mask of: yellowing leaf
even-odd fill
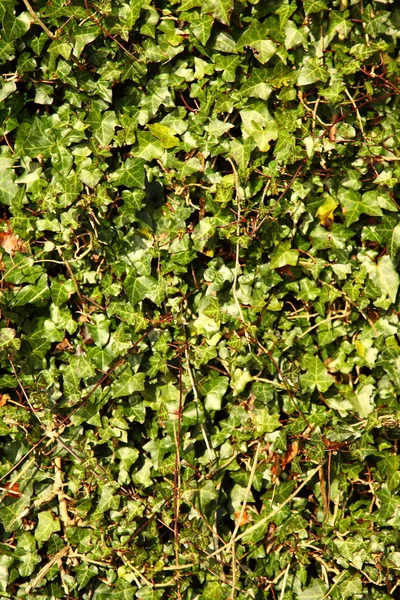
[[[158,123],[154,124],[149,124],[148,128],[153,136],[157,138],[161,143],[162,147],[165,149],[169,149],[174,147],[179,144],[179,139],[174,135],[175,131],[165,125]]]
[[[332,198],[328,198],[324,203],[324,204],[319,207],[316,214],[320,220],[321,224],[326,227],[330,225],[334,220],[334,211],[339,204]]]

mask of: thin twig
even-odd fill
[[[230,548],[232,544],[237,542],[246,536],[257,530],[258,528],[266,523],[276,516],[285,506],[294,500],[298,494],[317,473],[321,467],[327,462],[325,460],[313,469],[295,491],[278,506],[265,517],[247,529],[235,538],[231,537],[230,541],[223,546],[219,550],[208,555],[208,557],[213,557]]]
[[[279,366],[269,350],[264,347],[258,340],[254,338],[254,343],[256,343],[263,352],[266,353],[273,364],[275,368],[281,377],[287,392],[295,408],[299,413],[302,418],[308,427],[313,431],[313,428],[308,421],[295,399],[295,394],[290,389],[288,383],[281,370]]]
[[[251,237],[253,237],[267,219],[269,218],[270,214],[275,208],[291,187],[299,175],[305,161],[302,161],[292,178],[271,208],[269,210],[267,214],[253,230],[252,229]]]
[[[322,600],[326,599],[330,597],[331,593],[334,589],[339,583],[342,579],[345,574],[347,574],[347,571],[343,570],[340,574],[338,578],[335,583],[331,586],[327,593],[324,595]]]
[[[325,523],[328,519],[329,513],[329,506],[327,493],[326,486],[325,475],[323,466],[321,466],[319,470],[319,478],[321,495],[323,507],[325,518]]]
[[[94,16],[90,11],[88,4],[88,0],[84,0],[85,8],[89,18],[104,34],[118,45],[123,51],[126,54],[135,61],[137,61],[137,59],[132,53],[128,51],[125,47],[118,39],[105,29],[99,21]]]
[[[34,457],[23,467],[20,472],[16,474],[9,484],[8,487],[0,497],[0,505],[4,499],[9,493],[13,488],[13,487],[19,480],[30,468],[35,462]],[[8,477],[9,474],[18,467],[21,462],[20,460],[12,469],[5,474],[5,476],[1,477],[0,481]]]
[[[133,574],[140,578],[145,584],[147,586],[151,588],[155,585],[143,575],[125,556],[122,552],[117,552],[118,556],[120,556],[120,557],[124,563],[126,565],[132,570]],[[140,584],[137,586],[140,587]]]
[[[38,575],[33,579],[26,589],[26,593],[29,594],[41,581],[46,575],[54,564],[59,561],[63,557],[70,552],[71,546],[67,545],[58,552],[51,558],[49,562],[45,564],[43,568],[39,571]]]
[[[60,247],[57,247],[57,250],[65,265],[75,285],[76,291],[77,294],[82,305],[86,304],[82,295],[76,278],[70,266],[68,261],[66,260],[62,251]]]
[[[236,244],[235,261],[234,276],[232,290],[233,296],[238,309],[239,315],[242,322],[245,323],[245,322],[242,310],[237,294],[237,289],[238,277],[240,266],[240,232],[241,210],[241,203],[242,195],[237,170],[231,158],[227,157],[228,162],[230,162],[234,174],[236,195],[237,209],[236,234],[237,240]],[[251,351],[251,347],[247,330],[245,333],[248,343],[249,351]]]
[[[286,586],[287,580],[288,575],[290,567],[290,562],[289,562],[286,568],[283,580],[282,585],[280,596],[280,600],[283,600],[285,593]]]
[[[199,403],[199,398],[193,375],[191,370],[190,363],[189,355],[187,346],[186,345],[185,350],[186,366],[191,385],[195,403]],[[210,467],[212,466],[213,458],[214,460],[214,455],[207,433],[203,424],[201,424],[201,429],[203,437],[209,456]]]
[[[256,450],[252,467],[249,478],[248,484],[246,488],[240,512],[238,516],[232,536],[233,540],[235,540],[236,536],[243,518],[246,509],[248,498],[250,493],[254,478],[258,462],[258,458],[260,449],[260,442],[258,442]],[[234,600],[235,597],[236,585],[237,567],[236,562],[235,541],[232,544],[232,583],[231,600]]]
[[[43,30],[47,35],[48,37],[52,39],[56,39],[56,37],[46,26],[35,12],[27,0],[23,0],[23,2],[28,10],[32,17],[36,22]]]
[[[58,496],[60,520],[64,525],[66,527],[72,524],[71,519],[69,518],[66,499],[63,490],[62,467],[62,460],[60,456],[57,456],[54,460],[55,473],[53,490],[54,488],[54,493]]]
[[[362,120],[357,106],[353,98],[350,94],[347,88],[343,88],[345,93],[348,97],[356,113],[359,123],[361,132],[364,139],[365,141],[365,135]]]

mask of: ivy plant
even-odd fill
[[[37,0],[3,0],[0,4],[0,312],[0,597],[25,599],[265,600],[392,599],[399,595],[400,541],[400,484],[398,446],[400,431],[399,251],[400,247],[399,184],[400,9],[390,0]]]

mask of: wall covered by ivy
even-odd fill
[[[400,595],[400,483],[398,447],[400,432],[400,341],[399,337],[400,9],[388,0],[185,0],[1,0],[0,5],[0,371],[0,597],[30,600],[134,600],[340,600],[344,599],[389,600]]]

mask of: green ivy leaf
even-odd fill
[[[193,21],[191,25],[191,30],[196,38],[205,46],[211,34],[212,26],[214,21],[212,17],[206,14],[203,14],[200,19]]]
[[[205,3],[203,5],[203,9],[205,13],[210,13],[219,21],[225,25],[229,25],[230,21],[230,17],[233,10],[233,0],[205,0]]]
[[[132,395],[135,392],[144,390],[145,373],[138,373],[134,375],[126,375],[115,382],[112,386],[112,393],[115,398]]]
[[[327,391],[333,385],[333,379],[322,362],[317,356],[305,355],[302,362],[303,367],[306,371],[306,373],[300,376],[301,385],[312,391],[316,388],[323,393]]]
[[[280,242],[271,257],[270,268],[275,269],[288,265],[296,266],[298,259],[298,251],[295,249],[291,249],[291,245],[290,240],[286,242]]]
[[[328,10],[328,6],[326,4],[323,0],[304,0],[303,4],[306,15],[319,12],[323,10]]]
[[[304,65],[301,69],[297,81],[297,85],[301,86],[306,85],[312,84],[318,81],[326,82],[329,78],[329,74],[324,67],[321,66],[319,59],[315,57],[316,58],[309,58],[305,60]]]
[[[312,584],[312,585],[308,587],[302,591],[298,594],[298,600],[323,600],[328,588],[326,584],[320,581],[315,579]]]
[[[352,223],[357,222],[363,213],[372,216],[382,216],[382,211],[377,202],[373,200],[370,195],[366,200],[365,195],[362,195],[358,192],[354,190],[341,188],[338,195],[340,203],[341,203],[345,217],[346,226],[350,226]]]
[[[215,410],[221,410],[222,400],[228,388],[229,382],[227,378],[220,376],[216,374],[212,374],[202,386],[202,392],[205,396],[204,405],[206,410],[208,411]]]
[[[56,518],[51,510],[46,510],[48,511],[43,511],[38,514],[38,524],[35,530],[35,538],[40,541],[45,541],[49,540],[53,533],[60,531],[61,527],[58,519]]]

